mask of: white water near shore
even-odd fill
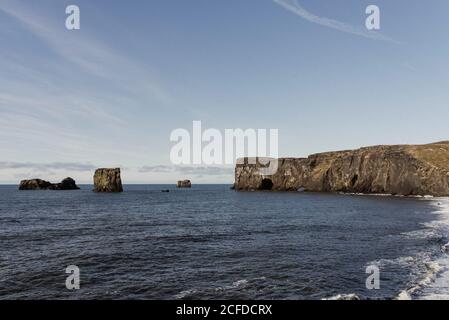
[[[447,243],[441,246],[441,256],[433,262],[434,270],[433,274],[429,274],[429,278],[423,280],[419,289],[419,293],[417,294],[416,299],[430,300],[449,300],[449,251],[448,253],[449,243]],[[444,237],[442,238],[449,239],[449,198],[435,198],[433,201],[436,209],[435,213],[439,215],[439,220],[427,224],[427,226],[431,228],[436,232],[437,232]]]
[[[445,300],[449,299],[449,258],[448,251],[449,243],[441,245],[441,255],[433,261],[432,255],[424,253],[413,258],[412,257],[404,258],[401,260],[418,264],[417,260],[425,265],[427,270],[426,274],[422,277],[412,286],[400,292],[395,299],[398,300],[410,300],[414,299],[421,300]],[[432,204],[436,207],[433,213],[437,215],[437,220],[424,224],[425,229],[404,234],[405,236],[418,237],[425,239],[429,239],[441,237],[443,240],[449,237],[449,198],[432,198]]]
[[[420,264],[424,265],[426,270],[425,274],[420,276],[413,285],[399,293],[394,299],[397,300],[449,300],[449,242],[440,246],[441,254],[437,259],[430,253],[424,252],[413,256],[401,257],[393,260],[387,259],[382,259],[370,262],[366,265],[374,265],[381,267],[388,265],[400,265],[412,270]],[[423,224],[424,229],[408,232],[401,234],[404,237],[428,239],[449,239],[449,198],[437,198],[429,196],[417,196],[416,198],[422,198],[424,202],[430,200],[435,209],[436,220]],[[335,300],[360,299],[355,294],[340,294],[324,300]],[[371,196],[394,196],[386,194],[369,194]],[[352,194],[344,193],[347,195],[362,196],[366,196],[367,194]]]

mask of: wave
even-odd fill
[[[190,290],[185,290],[175,295],[174,294],[174,299],[184,299],[198,292],[197,291],[196,289],[188,289]]]
[[[382,259],[368,263],[367,265],[374,265],[380,268],[384,268],[391,265],[394,265],[411,270],[411,274],[414,279],[407,289],[403,290],[392,299],[397,300],[412,300],[413,297],[424,288],[432,284],[442,269],[439,263],[435,261],[432,261],[432,256],[430,253],[422,252],[412,256],[401,257],[394,259]]]
[[[427,255],[423,261],[427,269],[425,275],[418,280],[414,285],[407,289],[400,292],[395,299],[400,300],[423,299],[449,299],[449,257],[448,253],[449,247],[449,243],[440,246],[440,254],[436,259],[431,255]],[[431,202],[435,209],[433,213],[439,217],[435,220],[424,224],[425,229],[404,234],[406,236],[417,237],[427,239],[443,240],[448,238],[449,234],[449,199],[445,198],[433,198]]]
[[[230,285],[221,286],[209,288],[195,288],[183,291],[179,293],[174,296],[175,299],[186,299],[193,296],[197,294],[216,292],[214,293],[230,290],[234,290],[243,289],[251,285],[252,282],[263,280],[267,279],[264,277],[258,277],[250,279],[243,279],[232,282]]]
[[[446,254],[444,257],[442,257],[437,261],[441,269],[437,276],[432,283],[422,290],[416,299],[425,300],[449,300],[449,260]]]
[[[410,271],[412,280],[408,287],[397,294],[393,299],[398,300],[427,299],[449,299],[449,242],[438,248],[434,246],[431,250],[424,252],[420,252],[412,256],[406,256],[393,259],[382,259],[368,263],[367,265],[375,265],[380,268],[393,265],[405,268]],[[422,224],[423,229],[402,233],[401,232],[400,237],[429,240],[433,244],[437,243],[439,244],[447,242],[449,237],[449,198],[444,198],[422,197],[422,201],[428,201],[435,209],[430,213],[435,215],[435,220]]]
[[[337,193],[342,195],[357,196],[364,196],[383,197],[392,197],[409,198],[428,199],[434,199],[434,196],[430,195],[405,195],[386,193],[365,193],[343,192],[339,192]]]
[[[412,297],[418,292],[422,290],[426,287],[432,284],[441,270],[441,265],[436,262],[429,262],[425,265],[428,269],[427,274],[419,280],[417,284],[407,289],[400,292],[395,298],[395,300],[412,300]]]
[[[355,294],[339,294],[328,298],[324,298],[321,300],[361,300],[360,297]]]

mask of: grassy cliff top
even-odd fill
[[[382,145],[372,146],[351,150],[333,151],[313,154],[308,157],[308,159],[321,158],[322,161],[331,161],[336,158],[341,157],[350,156],[354,154],[369,153],[390,153],[407,154],[416,159],[438,168],[444,169],[449,171],[449,141],[443,141],[434,143],[419,145]],[[237,162],[237,166],[243,166],[248,163],[248,160],[255,160],[255,158],[248,157],[250,158],[242,158]],[[279,159],[282,161],[302,161],[307,160],[307,158],[301,158],[285,157]],[[261,158],[267,159],[265,156]]]
[[[449,170],[449,141],[443,141],[435,143],[423,145],[410,145],[404,146],[405,151],[420,160],[428,163],[433,166],[440,168]]]

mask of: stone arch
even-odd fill
[[[273,184],[272,180],[268,178],[264,178],[261,182],[260,187],[259,185],[259,190],[272,190],[274,184]]]

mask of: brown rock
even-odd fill
[[[278,170],[274,175],[265,176],[260,173],[261,164],[248,164],[248,159],[244,159],[235,168],[235,189],[242,191],[263,190],[286,191],[295,191],[302,188],[307,191],[324,192],[339,192],[380,194],[449,196],[449,141],[431,144],[423,145],[374,146],[349,151],[329,152],[312,155],[307,158],[284,158],[278,159]]]
[[[95,170],[94,181],[94,192],[123,192],[123,190],[120,173],[120,168],[109,169],[105,168]]]
[[[178,181],[177,183],[177,187],[180,188],[191,188],[192,185],[190,180],[181,180],[183,181]]]
[[[25,180],[21,181],[19,188],[19,190],[78,190],[79,188],[76,184],[75,180],[71,178],[65,178],[61,183],[57,183],[55,184],[44,180],[38,179]]]
[[[47,190],[51,185],[51,183],[47,181],[39,179],[32,179],[28,180],[23,180],[21,181],[19,186],[19,190]]]

